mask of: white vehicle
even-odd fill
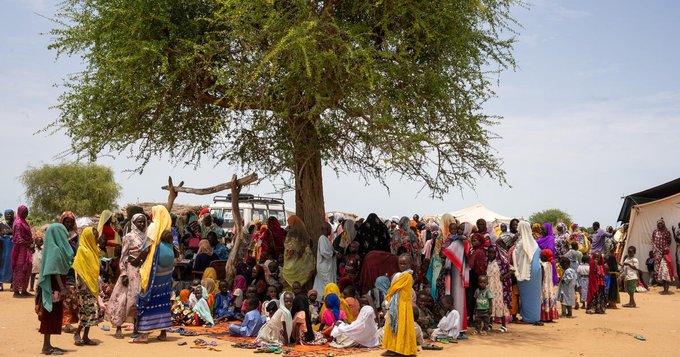
[[[239,210],[245,226],[257,219],[265,223],[272,216],[277,218],[284,228],[287,224],[287,214],[285,208],[285,203],[283,199],[256,196],[249,194],[241,194],[239,197]],[[214,196],[213,203],[209,207],[211,214],[216,217],[218,216],[223,217],[224,221],[222,228],[230,230],[234,227],[234,223],[231,200],[231,194],[224,196]]]

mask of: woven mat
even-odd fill
[[[287,346],[282,348],[286,356],[328,357],[330,354],[336,356],[342,356],[369,352],[378,350],[378,348],[342,348],[344,349],[332,348],[328,344],[320,346],[306,346],[301,345]],[[184,327],[184,329],[198,333],[200,335],[215,338],[219,340],[227,341],[235,344],[236,343],[248,344],[253,342],[254,338],[250,337],[234,337],[229,335],[229,323],[238,323],[237,321],[228,323],[220,323],[211,328],[203,327]],[[253,351],[255,350],[243,349],[243,351]]]

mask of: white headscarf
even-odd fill
[[[285,305],[285,294],[288,294],[295,295],[290,292],[284,292],[279,295],[281,296],[280,297],[279,310],[283,313],[284,321],[286,328],[287,338],[287,342],[291,341],[290,340],[292,329],[292,315],[290,311]]]
[[[518,281],[528,281],[531,277],[531,265],[535,253],[539,248],[532,234],[530,223],[526,221],[521,221],[518,226],[519,239],[517,240],[513,254],[513,264],[516,268],[515,275]]]
[[[343,323],[333,328],[331,335],[332,337],[336,337],[341,334],[366,347],[372,348],[380,345],[377,336],[377,325],[375,321],[375,314],[373,308],[370,306],[365,306],[361,309],[357,318],[350,324]]]

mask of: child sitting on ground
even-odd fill
[[[353,316],[358,316],[361,307],[359,301],[355,298],[356,290],[352,285],[347,285],[343,290],[342,294]]]
[[[577,269],[578,278],[579,294],[579,299],[582,305],[581,308],[586,309],[586,304],[588,297],[589,276],[590,272],[590,255],[583,255],[581,263]]]
[[[227,281],[219,281],[219,292],[215,295],[214,310],[215,321],[218,322],[224,319],[228,319],[234,316],[233,309],[231,306],[231,294],[228,289]]]
[[[564,256],[560,258],[559,263],[563,271],[563,273],[559,283],[558,294],[558,301],[560,301],[562,310],[561,317],[572,318],[572,307],[576,304],[575,293],[576,285],[578,278],[576,271],[571,266],[571,260]]]
[[[634,296],[637,286],[639,276],[638,275],[638,261],[635,257],[636,251],[636,247],[630,246],[627,251],[627,255],[623,263],[623,269],[622,273],[625,279],[625,287],[626,291],[629,295],[629,303],[622,306],[624,307],[631,308],[636,307]]]
[[[246,301],[246,307],[247,311],[241,324],[242,325],[231,324],[229,327],[230,334],[233,336],[248,337],[252,337],[257,336],[258,333],[263,324],[263,319],[258,309],[259,302],[255,296],[249,296]]]
[[[336,321],[347,321],[347,317],[345,312],[340,309],[340,300],[337,294],[331,293],[325,297],[325,309],[321,317],[320,331],[323,331],[324,336],[329,336]]]
[[[266,281],[268,285],[272,285],[275,286],[279,284],[279,269],[278,262],[275,260],[270,260],[265,265],[267,268],[265,276]]]
[[[474,314],[476,325],[476,333],[483,335],[488,334],[486,332],[490,325],[490,312],[493,306],[493,295],[487,287],[488,285],[488,277],[484,275],[479,277],[478,282],[478,287],[474,294],[475,301]]]
[[[432,331],[433,326],[436,322],[432,310],[434,304],[431,295],[427,292],[421,292],[417,301],[417,308],[414,308],[414,315],[417,309],[419,317],[414,320],[423,328],[423,332],[425,337],[429,337]],[[448,311],[444,311],[441,316],[445,316]]]
[[[321,303],[317,300],[318,296],[318,292],[315,290],[310,290],[307,295],[310,305],[309,307],[312,321],[313,324],[317,324],[320,320],[319,312],[321,307]]]
[[[447,340],[455,342],[460,332],[461,322],[460,315],[453,307],[453,297],[450,295],[445,295],[440,301],[442,310],[447,312],[438,323],[437,328],[433,330],[430,338],[432,341],[443,340]],[[491,311],[491,306],[489,306],[488,311]],[[480,283],[480,290],[482,287]],[[477,312],[481,313],[483,310]],[[486,290],[490,292],[487,288]]]
[[[194,313],[196,317],[195,321],[197,326],[205,325],[206,326],[211,327],[215,324],[208,304],[207,299],[208,294],[206,289],[201,286],[197,286],[194,290],[190,297],[190,304]]]
[[[249,286],[246,291],[244,300],[241,306],[241,311],[242,315],[245,311],[249,311],[247,309],[247,300],[250,298],[254,298],[257,302],[258,306],[257,304],[256,309],[259,311],[257,312],[261,311],[262,306],[259,299],[257,297],[256,287],[254,286]]]
[[[261,312],[263,317],[264,316],[265,317],[269,315],[267,311],[268,309],[268,304],[269,306],[271,302],[272,303],[276,306],[276,309],[278,309],[278,303],[279,305],[278,296],[278,292],[275,286],[268,286],[267,291],[267,298],[268,298],[262,305]]]

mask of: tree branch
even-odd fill
[[[234,181],[230,182],[224,183],[214,186],[205,188],[196,188],[182,187],[183,182],[178,186],[162,186],[161,189],[170,191],[171,188],[177,192],[187,193],[199,195],[207,195],[227,190],[233,189]],[[236,180],[237,185],[240,187],[254,183],[258,180],[258,175],[254,173]],[[171,178],[169,178],[169,182],[171,185]]]

